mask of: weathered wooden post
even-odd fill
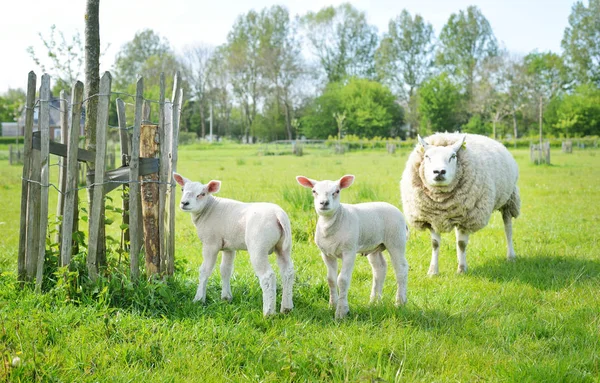
[[[18,260],[18,280],[22,283],[31,277],[29,273],[27,257],[31,250],[27,248],[31,234],[28,229],[29,203],[30,201],[31,185],[28,180],[31,176],[33,119],[36,91],[36,75],[32,70],[28,75],[28,83],[26,101],[26,113],[24,135],[24,156],[22,176],[21,201],[20,230]]]
[[[129,136],[127,130],[125,104],[122,99],[118,98],[116,101],[119,131],[121,154],[121,166],[125,167],[129,165]],[[129,249],[129,239],[130,241],[129,232],[129,198],[122,198],[122,222],[126,227],[121,233],[121,249],[128,251]],[[127,189],[127,185],[123,184],[123,189],[124,193]]]
[[[58,192],[59,190],[56,215],[56,223],[55,242],[59,244],[59,250],[61,247],[60,243],[62,236],[62,226],[61,218],[64,212],[64,206],[66,187],[66,159],[59,155],[58,164],[59,179]],[[68,109],[65,90],[61,90],[59,95],[60,103],[60,128],[61,144],[67,144],[68,130]]]
[[[159,118],[158,135],[160,155],[159,170],[159,197],[158,201],[159,211],[158,221],[159,231],[159,239],[161,259],[161,270],[164,274],[168,269],[169,259],[170,255],[167,250],[167,240],[165,236],[166,231],[165,228],[165,211],[167,204],[166,196],[167,186],[171,179],[168,174],[169,168],[168,144],[167,135],[165,111],[165,97],[166,85],[164,71],[160,75],[159,113]]]
[[[141,187],[144,235],[146,276],[150,277],[161,272],[161,256],[159,228],[159,206],[158,202],[159,192],[158,183],[159,177],[157,172],[142,176]],[[141,126],[140,149],[140,156],[144,158],[156,158],[158,153],[157,130],[159,126],[151,124],[144,124]]]
[[[141,243],[139,235],[140,229],[140,224],[137,218],[139,216],[140,196],[139,173],[139,163],[140,133],[142,116],[143,96],[143,78],[140,77],[137,82],[136,89],[136,99],[135,108],[134,127],[131,142],[131,155],[129,164],[130,172],[129,197],[129,209],[130,222],[129,226],[130,232],[130,271],[132,280],[136,280],[139,276],[139,255],[141,248]]]
[[[102,77],[100,83],[100,93],[98,102],[98,106],[96,138],[96,151],[92,209],[89,213],[89,232],[87,262],[89,276],[92,281],[96,280],[98,271],[97,256],[97,252],[99,241],[99,235],[100,225],[104,225],[102,212],[104,205],[104,184],[106,152],[106,137],[108,122],[111,85],[112,78],[109,72],[105,72]]]
[[[170,147],[168,148],[169,152],[170,160],[169,176],[172,183],[168,193],[169,205],[167,210],[168,230],[167,236],[168,245],[166,250],[169,255],[166,273],[173,276],[174,268],[174,264],[175,242],[174,238],[175,222],[175,185],[172,181],[172,174],[177,171],[177,165],[178,157],[177,152],[181,104],[183,97],[183,89],[181,89],[181,82],[180,73],[177,72],[174,79],[173,92],[173,98],[171,118],[171,126],[172,130]]]

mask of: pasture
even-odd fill
[[[579,149],[572,154],[552,153],[553,166],[530,165],[527,149],[512,150],[520,168],[521,216],[514,221],[514,238],[517,262],[507,263],[501,214],[495,212],[489,226],[471,236],[467,253],[469,273],[457,276],[454,233],[443,234],[440,252],[440,276],[427,277],[431,249],[428,233],[411,231],[406,254],[409,263],[408,304],[397,309],[394,305],[395,282],[391,265],[388,270],[382,303],[368,305],[372,273],[366,258],[357,258],[349,295],[351,313],[345,321],[335,321],[328,305],[326,270],[312,237],[316,221],[310,191],[296,184],[296,174],[318,179],[336,179],[345,174],[355,174],[355,184],[342,192],[342,202],[386,201],[400,207],[399,180],[410,149],[404,147],[391,156],[384,149],[349,152],[341,156],[306,147],[304,157],[259,155],[259,146],[219,145],[180,146],[178,172],[194,181],[222,180],[219,196],[247,201],[267,201],[279,204],[291,218],[294,241],[292,255],[295,264],[294,309],[290,314],[263,319],[260,288],[245,251],[237,254],[232,282],[233,302],[221,302],[218,266],[209,281],[206,305],[193,304],[202,249],[188,214],[177,212],[176,254],[177,270],[174,280],[133,285],[124,277],[102,280],[94,290],[78,287],[75,292],[62,284],[40,295],[16,285],[21,168],[0,161],[0,357],[0,379],[8,381],[170,381],[245,382],[322,381],[343,382],[456,381],[517,382],[600,381],[600,151]],[[51,192],[50,212],[55,210],[56,192]],[[106,229],[117,238],[118,222]],[[112,195],[114,205],[120,205],[118,193]],[[15,357],[21,358],[15,367],[10,364]],[[113,259],[115,273],[122,269]],[[278,284],[278,309],[282,287]]]

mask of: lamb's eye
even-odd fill
[[[335,195],[339,194],[340,190],[336,190],[334,193],[334,195]]]
[[[316,194],[316,191],[314,190],[311,191],[313,192],[311,193]]]
[[[204,192],[200,193],[200,196],[204,197],[206,194],[207,193]]]
[[[431,160],[429,156],[427,155],[423,156],[426,158],[424,159]]]

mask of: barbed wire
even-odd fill
[[[114,183],[122,185],[125,184],[137,183],[142,184],[147,183],[169,185],[174,188],[178,185],[174,182],[167,182],[152,180],[122,180],[109,180],[99,183],[93,183],[89,185],[82,186],[74,189],[70,189],[63,192],[56,185],[52,183],[45,185],[39,181],[27,178],[21,177],[21,179],[29,183],[40,185],[42,187],[48,188],[53,187],[60,195],[65,195],[70,192],[77,192],[81,190],[94,188],[96,186],[102,186],[108,184]]]

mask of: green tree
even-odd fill
[[[573,70],[576,80],[581,84],[591,81],[600,87],[600,0],[588,0],[587,8],[582,1],[576,2],[572,7],[571,13],[569,17],[569,26],[565,29],[561,45],[564,51],[564,55],[568,64]]]
[[[437,57],[437,61],[443,69],[454,76],[464,88],[468,99],[470,99],[475,81],[476,68],[487,58],[496,55],[498,47],[492,28],[488,21],[478,8],[470,5],[465,12],[461,10],[458,14],[452,14],[440,33]]]
[[[580,86],[571,94],[564,95],[559,104],[556,110],[553,126],[557,131],[567,137],[573,136],[600,135],[600,89],[592,84],[585,84]]]
[[[377,136],[382,137],[390,137],[402,135],[401,128],[404,121],[403,110],[389,88],[377,82],[365,79],[351,78],[347,84],[337,83],[328,84],[322,95],[316,98],[301,121],[305,135],[312,138],[325,138],[338,135],[335,114],[345,114],[344,125],[345,133],[370,138]]]
[[[446,131],[454,131],[459,129],[461,120],[460,109],[461,95],[458,87],[445,72],[439,75],[431,78],[422,85],[418,92],[419,98],[418,108],[421,119],[420,135],[426,135],[433,132]]]
[[[374,54],[377,47],[378,39],[376,28],[367,23],[366,14],[358,10],[348,3],[344,3],[335,8],[331,6],[321,9],[318,13],[308,12],[301,20],[304,31],[311,47],[327,77],[328,82],[340,81],[348,76],[354,76],[370,78],[374,77],[375,72],[374,63]]]
[[[206,117],[210,102],[209,95],[208,78],[210,74],[209,67],[211,58],[214,52],[214,47],[202,44],[197,44],[189,46],[184,50],[183,59],[184,76],[191,89],[191,94],[195,102],[186,106],[193,105],[199,116],[195,119],[201,129],[196,133],[201,137],[205,137],[206,133]]]
[[[378,75],[384,83],[388,85],[406,104],[414,94],[419,85],[430,75],[432,69],[434,44],[433,40],[434,34],[432,25],[425,22],[421,16],[417,15],[413,18],[408,11],[403,10],[400,15],[389,21],[388,32],[385,33],[375,56]]]
[[[25,104],[26,99],[26,95],[24,89],[11,89],[9,88],[4,94],[0,96],[0,122],[13,122],[17,120],[22,109]]]

